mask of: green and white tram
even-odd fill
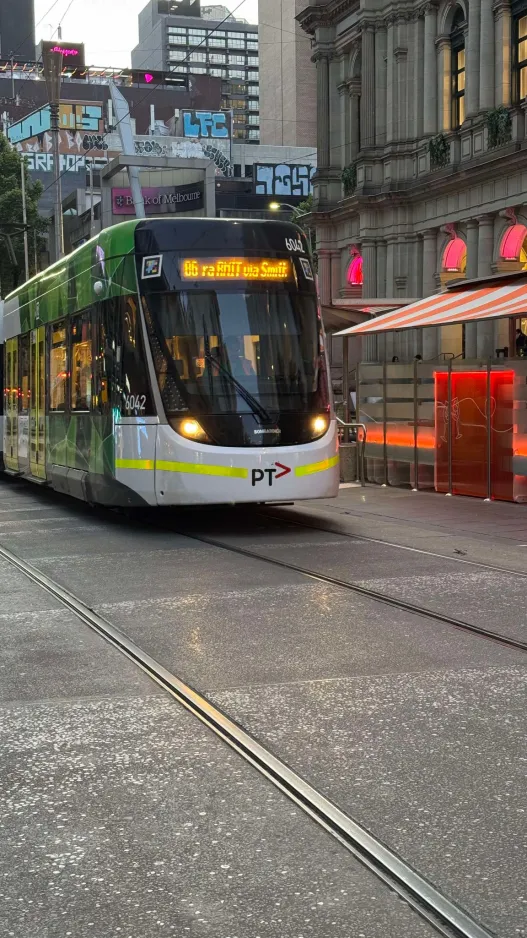
[[[337,495],[339,479],[337,434],[330,393],[322,323],[317,302],[315,278],[304,235],[296,226],[279,222],[167,218],[130,221],[107,230],[6,297],[4,311],[4,469],[92,503],[125,506],[285,501]]]

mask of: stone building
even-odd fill
[[[349,322],[436,292],[450,279],[481,277],[523,268],[527,259],[527,0],[446,0],[390,0],[384,4],[368,0],[313,0],[297,18],[312,40],[317,71],[318,169],[314,184],[321,296],[325,310],[346,309]],[[431,347],[416,350],[430,358],[445,351],[466,357],[495,354],[495,323],[469,324],[449,338],[447,330],[417,330]],[[377,349],[373,337],[363,350],[363,357],[376,357]]]
[[[316,69],[312,59],[311,40],[294,18],[305,8],[305,0],[259,0],[258,9],[260,60],[260,140],[262,144],[269,145],[316,147],[317,138],[316,111]]]

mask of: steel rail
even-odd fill
[[[4,547],[0,546],[0,556],[36,584],[57,599],[83,622],[137,665],[151,678],[286,795],[309,816],[341,843],[358,860],[404,900],[424,919],[446,938],[495,938],[494,934],[481,925],[467,912],[447,897],[362,826],[351,818],[257,741],[240,726],[191,687],[172,674],[125,635],[68,590]]]
[[[172,529],[176,533],[194,540],[257,560],[298,573],[315,580],[352,592],[362,595],[386,605],[418,615],[480,636],[492,641],[527,652],[527,641],[512,638],[504,634],[441,613],[437,611],[384,594],[367,587],[303,567],[256,552],[220,541],[207,536],[188,533],[184,530]]]

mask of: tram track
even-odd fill
[[[260,512],[261,517],[311,530],[320,531],[329,534],[340,536],[353,541],[370,543],[432,557],[463,565],[476,567],[494,572],[521,578],[527,579],[527,573],[510,569],[481,561],[472,560],[433,551],[409,545],[405,545],[390,541],[361,534],[356,534],[338,529],[338,523],[328,528],[323,523],[316,524],[300,520],[296,517],[292,519],[289,514],[276,514],[266,509],[265,512]]]
[[[215,547],[255,560],[259,560],[268,564],[300,574],[312,580],[331,585],[340,589],[360,595],[397,609],[474,634],[501,645],[527,652],[527,642],[484,627],[396,597],[385,594],[365,586],[279,559],[204,535],[191,533],[184,529],[169,527],[168,529],[182,536],[198,541],[209,546]]]
[[[284,794],[345,848],[364,866],[408,904],[444,938],[494,938],[493,934],[477,921],[459,905],[448,898],[382,842],[294,771],[206,698],[169,671],[107,620],[68,590],[16,554],[0,545],[0,557],[75,614],[77,618],[129,659]],[[212,539],[184,534],[184,536],[227,549],[232,549]],[[267,559],[241,548],[234,551],[258,559]],[[293,565],[277,562],[281,566],[296,569]]]

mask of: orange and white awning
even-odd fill
[[[337,333],[337,335],[366,334],[419,327],[445,325],[492,318],[527,315],[527,279],[519,284],[517,280],[506,285],[484,286],[478,289],[458,289],[427,297],[404,307]]]

